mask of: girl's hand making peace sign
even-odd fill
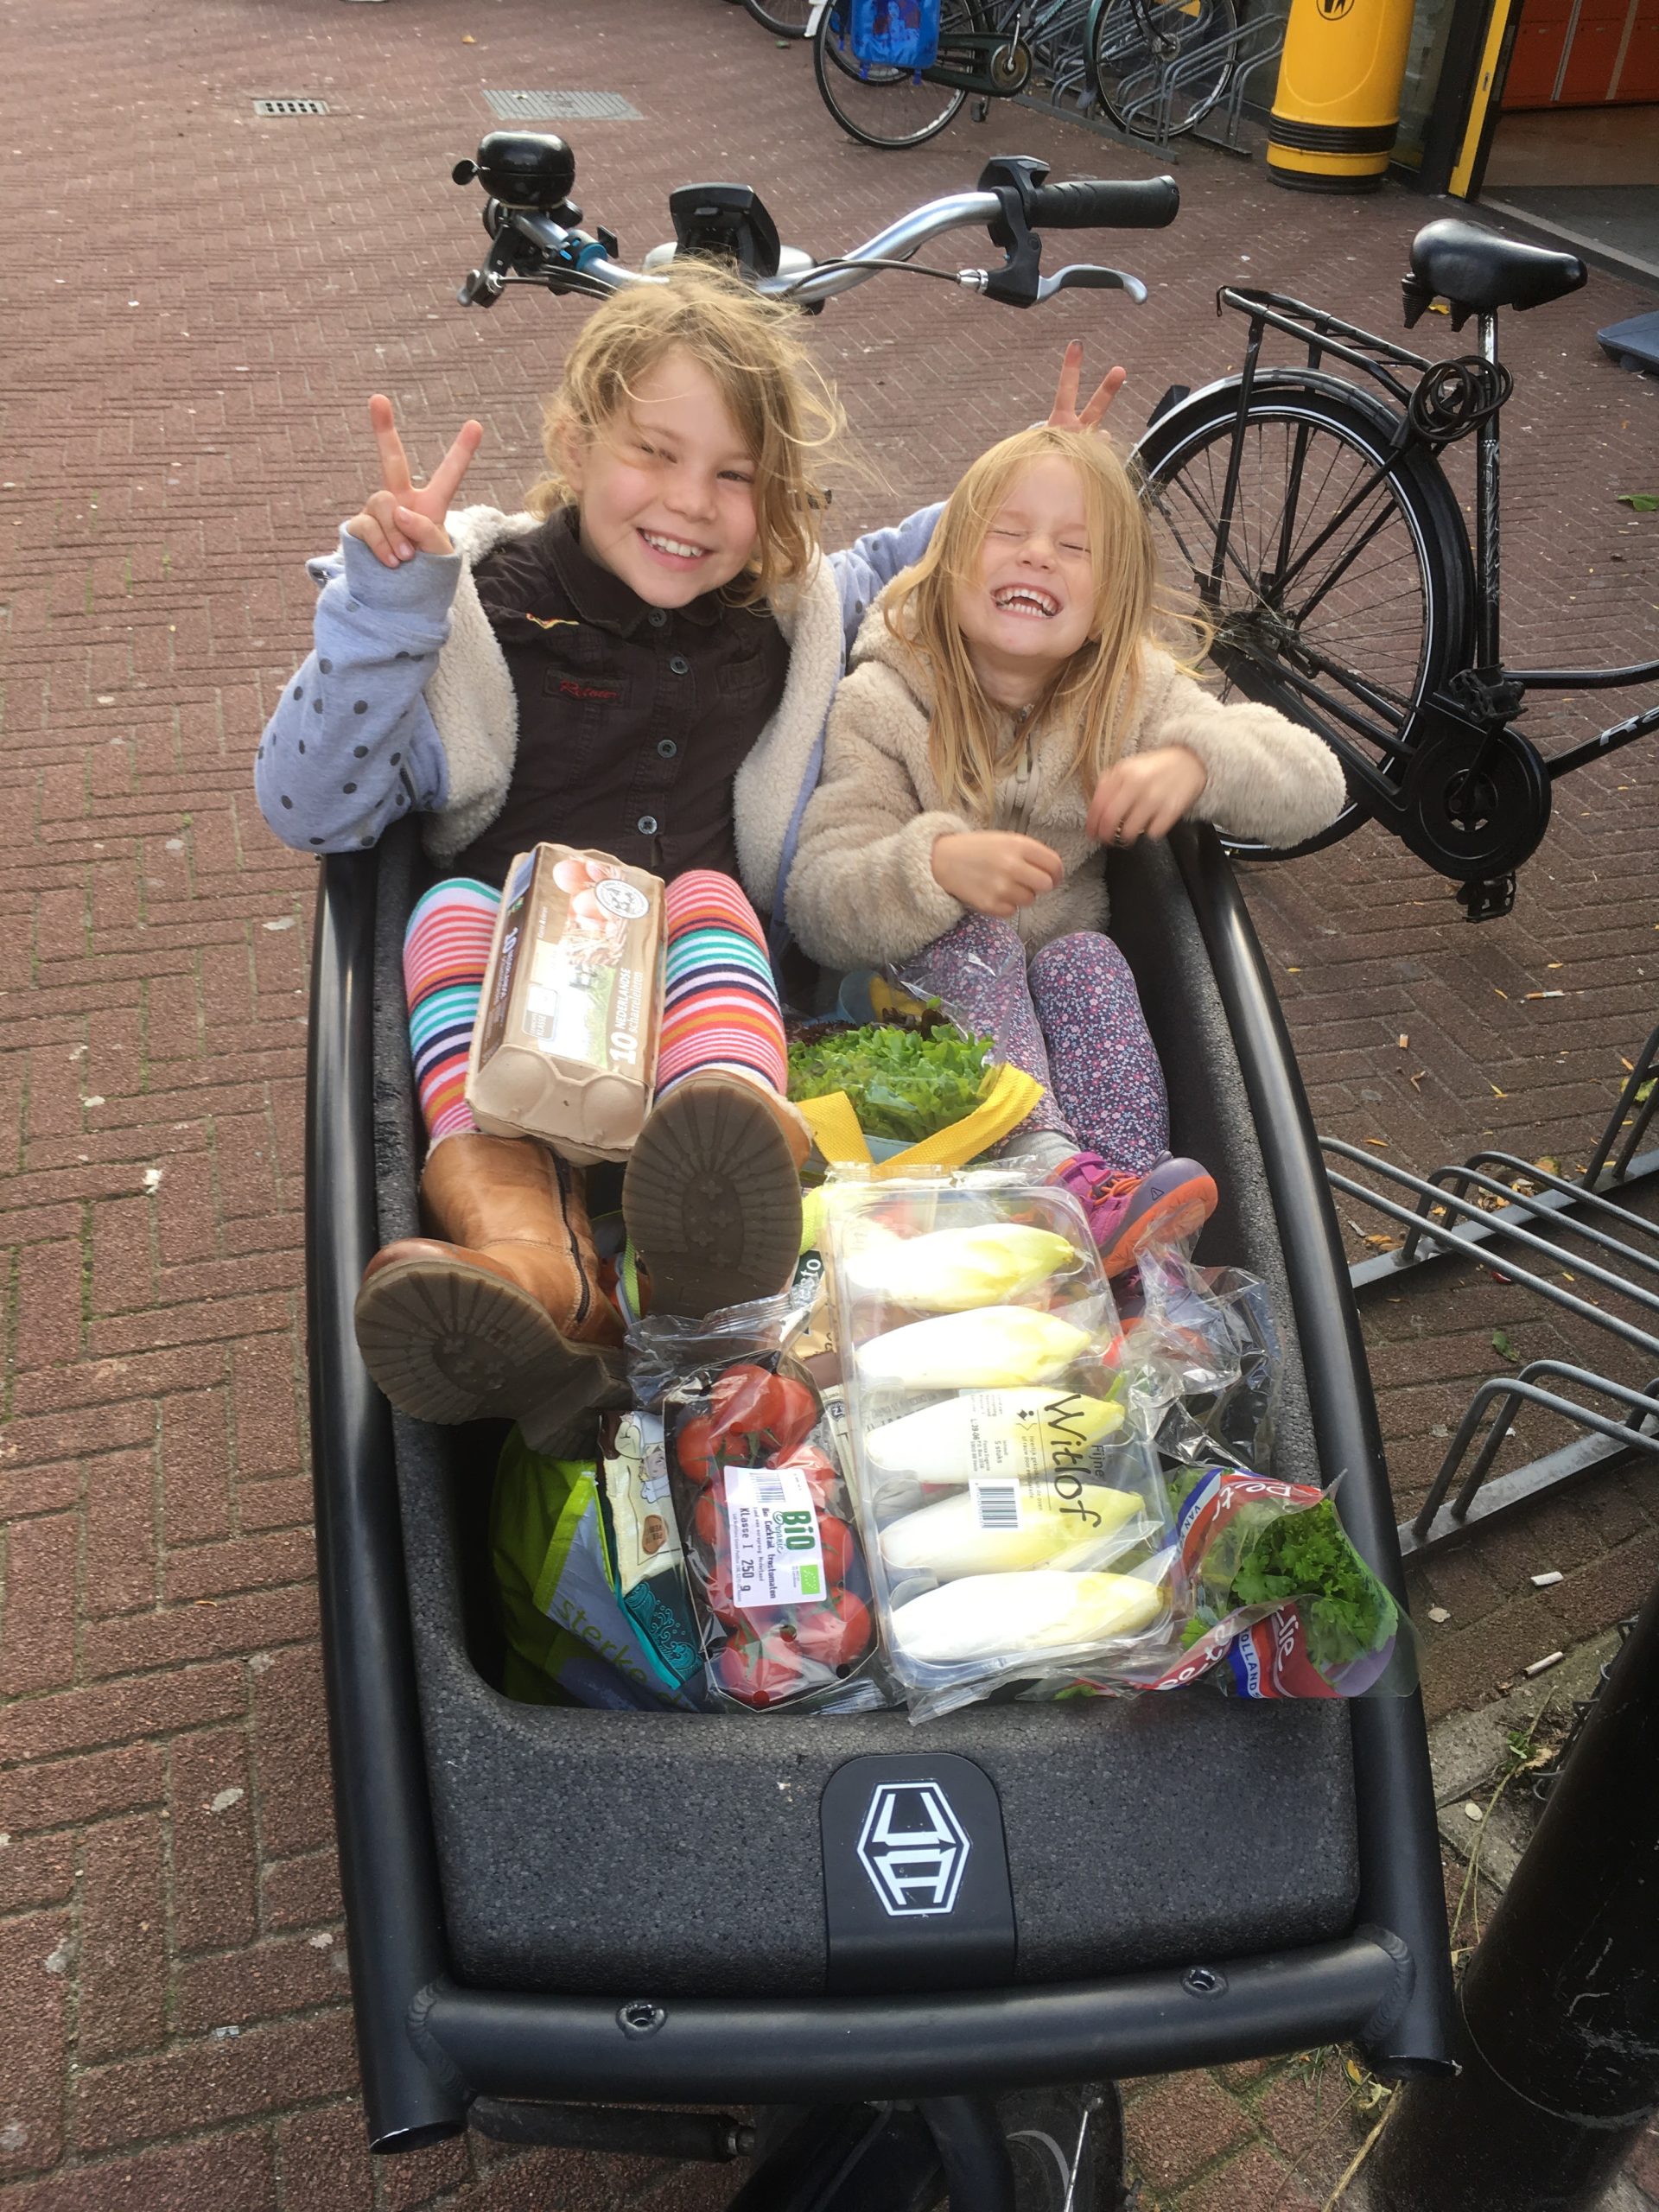
[[[1078,402],[1084,352],[1081,340],[1073,340],[1065,347],[1054,399],[1046,427],[1079,431],[1098,429],[1125,382],[1128,372],[1120,365],[1110,368],[1080,409]]]
[[[345,524],[346,531],[365,543],[385,565],[394,568],[413,558],[416,552],[449,556],[454,550],[442,522],[484,434],[477,420],[467,421],[429,481],[420,488],[414,486],[389,398],[377,393],[370,401],[370,418],[380,454],[381,488],[371,494],[363,509]]]

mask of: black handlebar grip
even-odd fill
[[[1179,209],[1179,188],[1172,176],[1143,180],[1076,180],[1036,188],[1032,196],[1027,218],[1033,228],[1162,228],[1173,222]]]

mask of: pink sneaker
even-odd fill
[[[1109,1278],[1124,1274],[1133,1266],[1142,1246],[1152,1241],[1168,1244],[1196,1235],[1215,1210],[1219,1198],[1214,1180],[1198,1163],[1190,1159],[1166,1158],[1141,1176],[1116,1173],[1096,1153],[1078,1153],[1047,1179],[1071,1191],[1081,1202]]]

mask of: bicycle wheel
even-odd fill
[[[872,67],[866,75],[845,41],[850,10],[840,0],[822,15],[813,41],[815,77],[823,102],[842,128],[857,142],[882,149],[899,149],[924,143],[945,128],[960,109],[967,94],[959,89],[913,79],[911,72]],[[944,0],[938,60],[957,69],[972,69],[979,58],[969,49],[952,48],[951,39],[988,29],[985,13],[976,0]]]
[[[1296,372],[1259,375],[1238,449],[1236,480],[1229,499],[1228,479],[1235,447],[1237,381],[1233,378],[1175,408],[1147,430],[1135,455],[1158,534],[1162,570],[1185,594],[1195,594],[1215,631],[1211,658],[1224,677],[1223,694],[1267,702],[1325,736],[1336,729],[1397,785],[1411,749],[1415,707],[1468,658],[1471,574],[1466,532],[1452,489],[1432,459],[1420,449],[1392,456],[1393,416],[1359,394],[1310,386]],[[1223,835],[1230,850],[1249,857],[1287,856],[1322,849],[1355,829],[1367,810],[1352,798],[1332,827],[1287,853]]]
[[[1091,56],[1096,84],[1104,106],[1119,127],[1135,135],[1160,139],[1192,130],[1220,99],[1232,77],[1236,23],[1234,0],[1108,0],[1097,20]]]
[[[813,0],[742,0],[747,11],[756,22],[779,36],[795,39],[805,36],[812,10]]]

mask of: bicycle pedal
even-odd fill
[[[1465,908],[1466,920],[1476,923],[1503,918],[1513,910],[1517,879],[1513,872],[1497,877],[1466,883],[1457,888],[1456,899]]]
[[[974,118],[976,122],[982,124],[988,121],[990,110],[990,99],[982,96],[975,102]]]

